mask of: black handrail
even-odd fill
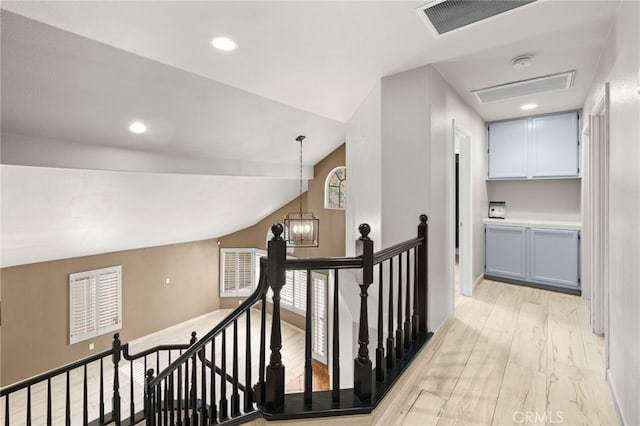
[[[296,258],[286,259],[283,264],[283,267],[288,270],[313,270],[336,269],[360,269],[363,265],[363,259],[360,257],[350,257],[346,258]]]
[[[420,237],[405,241],[381,250],[374,254],[374,264],[378,264],[407,251],[416,247],[420,245],[424,239]]]
[[[163,380],[195,354],[202,349],[213,338],[230,325],[255,304],[262,296],[266,294],[269,288],[266,277],[266,269],[267,259],[261,256],[260,261],[261,276],[258,284],[256,290],[216,326],[194,344],[189,346],[189,348],[166,368],[157,374],[153,379],[148,382],[148,387],[155,387]]]

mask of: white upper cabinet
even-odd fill
[[[531,177],[575,177],[579,175],[578,162],[579,152],[578,119],[577,112],[536,117],[532,118],[531,145],[532,162],[531,160]]]
[[[580,155],[579,132],[579,113],[575,112],[565,113],[532,117],[492,123],[488,123],[488,179],[529,179],[552,178],[574,178],[579,177],[579,161]]]
[[[489,143],[488,156],[489,160],[488,169],[490,178],[527,178],[527,119],[517,120],[494,123],[489,125]]]

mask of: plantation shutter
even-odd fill
[[[85,340],[118,329],[122,328],[122,318],[121,301],[122,297],[121,284],[121,266],[70,274],[69,279],[70,344]]]
[[[96,329],[96,305],[95,301],[96,291],[96,279],[95,275],[77,276],[70,280],[70,342],[73,343],[95,335]]]
[[[294,290],[294,308],[304,312],[306,309],[307,282],[307,271],[297,270],[294,273],[294,279],[295,283]]]
[[[285,284],[281,290],[281,303],[288,306],[293,307],[294,305],[294,271],[286,271],[285,278]]]
[[[313,309],[312,322],[312,351],[315,358],[326,363],[327,359],[326,348],[327,344],[326,339],[327,327],[326,322],[327,300],[327,294],[326,290],[327,286],[326,275],[312,273],[312,287],[313,291],[312,296]]]
[[[237,255],[236,251],[222,251],[223,262],[223,292],[232,292],[236,290],[236,263]]]
[[[256,286],[259,280],[259,262],[260,256],[267,254],[263,251],[251,248],[224,248],[220,250],[220,295],[229,297],[244,296],[249,295]]]
[[[253,251],[247,251],[243,252],[239,252],[238,255],[237,271],[238,285],[237,290],[241,292],[251,292],[253,285],[253,264],[254,266],[253,258],[254,256]]]

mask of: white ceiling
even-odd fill
[[[296,196],[297,148],[292,140],[300,133],[308,136],[305,146],[305,175],[310,175],[309,167],[344,141],[344,125],[377,81],[386,75],[431,63],[485,120],[522,116],[520,99],[478,106],[469,90],[575,69],[575,88],[535,99],[541,112],[579,108],[585,98],[619,1],[542,1],[461,31],[435,39],[414,10],[427,1],[151,2],[3,2],[2,33],[2,266],[94,253],[220,236],[250,224]],[[238,51],[222,53],[210,47],[209,40],[216,35],[228,35],[239,43]],[[533,66],[521,71],[512,70],[509,59],[524,52],[534,54]],[[150,131],[140,137],[129,134],[125,128],[134,118],[146,121]],[[110,208],[115,194],[125,203],[118,209]],[[94,237],[90,245],[76,243],[87,233]],[[149,207],[134,201],[152,195]],[[76,178],[95,188],[75,184]],[[218,187],[237,189],[226,193]],[[71,210],[84,212],[75,217]]]

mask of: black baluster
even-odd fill
[[[397,310],[397,318],[396,341],[396,358],[401,359],[403,356],[403,343],[402,320],[402,290],[403,286],[402,275],[402,252],[398,257],[398,287]]]
[[[10,411],[9,406],[10,406],[9,402],[10,396],[8,393],[5,398],[5,426],[10,426]]]
[[[162,426],[162,417],[160,413],[161,409],[162,399],[162,383],[158,383],[154,389],[155,401],[154,405],[153,416],[154,420],[158,426]]]
[[[52,403],[51,382],[51,378],[48,378],[47,381],[47,426],[51,426],[52,424]]]
[[[367,236],[370,232],[370,228],[368,224],[360,224],[359,229],[361,235],[356,242],[356,255],[362,257],[363,265],[361,273],[358,277],[358,284],[360,288],[360,311],[358,341],[359,346],[358,351],[358,355],[354,361],[354,394],[361,401],[367,401],[371,399],[372,389],[372,363],[369,357],[368,309],[367,302],[369,285],[373,282],[373,241]]]
[[[119,380],[119,371],[118,367],[121,357],[121,343],[119,337],[119,332],[114,335],[114,340],[112,346],[112,356],[114,368],[113,388],[112,405],[113,419],[118,426],[120,425],[121,417],[120,407]]]
[[[378,314],[377,337],[376,360],[376,381],[385,381],[384,350],[384,336],[383,307],[383,261],[377,266],[379,267],[378,288]]]
[[[163,380],[164,390],[163,415],[163,422],[165,425],[169,425],[169,415],[170,407],[172,404],[169,386],[172,374],[167,376]],[[160,355],[160,351],[157,354],[158,358]],[[169,352],[170,355],[170,349]]]
[[[419,332],[427,332],[427,328],[428,320],[427,316],[428,304],[428,227],[427,223],[428,219],[426,215],[420,215],[420,223],[418,226],[418,237],[423,239],[418,248],[418,274],[417,278],[418,282],[418,302]]]
[[[83,424],[88,424],[88,394],[87,373],[87,365],[85,364],[84,363],[83,374]]]
[[[208,419],[207,405],[206,403],[207,399],[206,382],[206,359],[206,344],[203,344],[201,351],[201,399],[200,397],[201,404],[200,408],[201,424],[205,425],[209,424]]]
[[[103,362],[104,358],[100,358],[100,379],[99,400],[100,398],[99,405],[99,420],[101,424],[105,424],[105,417],[104,394],[104,367]]]
[[[308,407],[312,402],[312,299],[311,276],[311,271],[307,270],[306,273],[306,305],[305,328],[305,355],[304,378],[304,402]]]
[[[231,410],[231,417],[236,417],[240,415],[240,404],[238,386],[238,360],[239,356],[238,349],[238,334],[237,319],[233,321],[233,347],[232,370],[232,374],[233,378],[232,383]]]
[[[389,289],[388,312],[388,323],[387,346],[387,355],[386,359],[387,363],[387,369],[392,370],[395,368],[395,360],[394,337],[394,319],[393,296],[393,258],[389,258]]]
[[[226,387],[226,328],[223,328],[222,332],[221,355],[221,367],[220,390],[220,398],[219,405],[220,421],[228,419],[227,409],[228,410],[227,404]]]
[[[146,371],[145,394],[145,405],[144,409],[146,420],[146,424],[151,426],[155,425],[155,396],[154,394],[155,390],[150,384],[153,379],[154,372],[152,368]]]
[[[68,370],[66,373],[66,394],[65,415],[65,422],[66,426],[70,426],[71,424],[70,400],[70,373]]]
[[[258,406],[262,407],[265,402],[265,393],[266,385],[265,380],[266,348],[266,295],[263,294],[261,302],[261,315],[260,338],[259,367],[258,376],[258,382],[254,394],[257,398],[256,402]]]
[[[134,361],[130,359],[130,424],[135,424],[135,418],[134,385]],[[148,414],[146,411],[146,405],[143,409],[146,415]]]
[[[196,356],[195,352],[192,356],[191,377],[188,373],[188,360],[186,360],[185,367],[185,399],[188,401],[185,405],[186,418],[185,423],[188,425],[191,421],[193,425],[197,424],[196,390],[197,383],[196,382]],[[190,345],[193,346],[197,340],[196,333],[194,330],[191,334]],[[190,378],[191,380],[191,386],[188,385]]]
[[[177,410],[176,414],[177,422],[177,426],[182,426],[183,415],[182,414],[183,405],[182,394],[182,366],[178,364],[177,373]],[[182,354],[182,351],[179,352]]]
[[[286,260],[286,243],[282,238],[283,224],[274,224],[271,229],[274,236],[268,244],[268,281],[273,293],[273,304],[272,323],[270,347],[271,352],[269,364],[266,371],[265,408],[267,412],[281,412],[284,406],[285,374],[285,367],[282,362],[282,354],[281,356],[282,343],[280,309],[281,290],[285,282],[285,270],[282,263]]]
[[[174,385],[174,377],[175,371],[172,371],[168,378],[168,383],[169,391],[168,389],[169,405],[169,423],[167,424],[174,425],[175,423],[175,412],[174,414],[175,407],[174,394],[175,390]],[[171,349],[168,352],[168,365],[171,365],[172,358],[171,357]]]
[[[412,328],[412,338],[414,341],[417,340],[418,332],[418,325],[419,321],[418,312],[418,296],[419,292],[418,287],[418,249],[417,247],[413,249],[414,257],[413,255],[414,265],[414,270],[413,283],[414,287],[413,296],[413,305]]]
[[[409,348],[411,344],[411,315],[410,311],[411,305],[411,286],[410,279],[411,275],[410,270],[410,251],[406,251],[406,276],[405,309],[404,337],[404,341],[405,349]]]
[[[216,370],[215,343],[215,335],[211,341],[211,359],[210,380],[211,384],[210,401],[210,417],[211,423],[217,423],[217,415],[216,388],[215,378]]]
[[[246,346],[245,369],[245,380],[244,403],[244,409],[245,413],[249,412],[253,410],[253,398],[251,385],[251,345],[251,309],[248,309],[246,315]]]
[[[340,364],[339,345],[339,270],[334,268],[334,282],[333,307],[333,358],[332,362],[333,372],[333,379],[332,400],[334,404],[338,404],[340,400],[340,369],[339,362]]]
[[[27,386],[27,405],[26,418],[26,422],[27,426],[31,426],[31,386]]]

